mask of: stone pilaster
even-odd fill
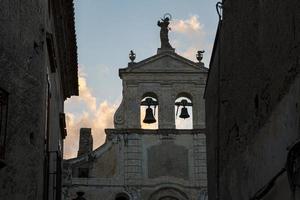
[[[175,102],[175,95],[173,94],[173,90],[171,86],[169,85],[162,85],[160,94],[159,111],[159,125],[158,123],[159,129],[174,129],[175,127],[175,114],[174,116],[175,110],[174,104]]]

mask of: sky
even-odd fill
[[[72,97],[65,102],[65,109],[68,135],[65,141],[64,148],[65,158],[69,158],[76,157],[78,149],[80,127],[91,127],[94,140],[94,149],[100,146],[105,140],[104,128],[113,128],[113,115],[122,99],[122,83],[118,75],[118,69],[127,67],[129,60],[128,55],[131,49],[136,53],[136,63],[156,54],[157,50],[160,46],[160,42],[159,33],[160,29],[157,25],[157,21],[167,13],[172,14],[171,29],[169,35],[170,43],[175,49],[176,53],[194,61],[197,61],[195,55],[198,50],[205,50],[203,62],[207,68],[209,62],[217,27],[218,19],[215,9],[216,0],[75,0],[75,23],[78,49],[79,87],[80,97]]]

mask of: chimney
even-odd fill
[[[93,148],[93,139],[91,133],[91,128],[81,128],[80,131],[80,135],[79,146],[78,155],[76,156],[82,156],[80,155],[86,154],[92,152]]]

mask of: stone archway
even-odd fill
[[[179,200],[177,198],[168,196],[169,197],[163,197],[158,200]]]
[[[149,200],[187,200],[189,199],[186,194],[182,191],[178,189],[174,188],[162,188],[158,190],[157,190],[150,196]]]

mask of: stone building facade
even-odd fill
[[[78,95],[77,58],[77,53],[74,22],[74,10],[72,0],[57,1],[49,0],[39,0],[33,1],[23,0],[19,1],[11,0],[2,0],[0,6],[0,113],[0,200],[18,200],[22,199],[33,200],[48,200],[61,199],[61,171],[63,152],[63,140],[66,136],[64,109],[64,100],[73,95]]]
[[[299,74],[300,64],[300,2],[296,0],[278,1],[257,1],[225,0],[222,5],[223,15],[220,21],[212,55],[205,95],[206,109],[206,122],[208,147],[208,191],[210,200],[237,200],[262,199],[267,200],[300,199],[299,192],[299,166],[300,112],[299,108],[300,92],[300,79]]]
[[[73,159],[66,160],[64,164],[64,179],[63,196],[65,200],[75,199],[77,192],[85,192],[84,197],[88,200],[96,200],[100,199],[113,200],[129,199],[134,200],[165,200],[169,199],[176,200],[207,200],[206,155],[206,147],[204,101],[202,97],[204,93],[207,71],[202,62],[196,63],[180,56],[171,48],[163,48],[158,50],[156,55],[136,63],[131,53],[132,62],[125,68],[119,69],[119,75],[123,82],[123,99],[114,117],[114,129],[106,129],[106,143],[93,151],[81,147],[85,145],[90,145],[90,134],[83,133],[89,129],[82,129],[81,134],[80,149],[86,149],[85,155],[80,151],[79,156]],[[193,129],[175,129],[175,111],[176,99],[181,98],[187,98],[192,104]],[[158,129],[141,129],[141,106],[146,105],[149,98],[156,102],[152,104],[151,109],[156,109],[156,119],[158,123]],[[149,109],[146,113],[150,113]]]

